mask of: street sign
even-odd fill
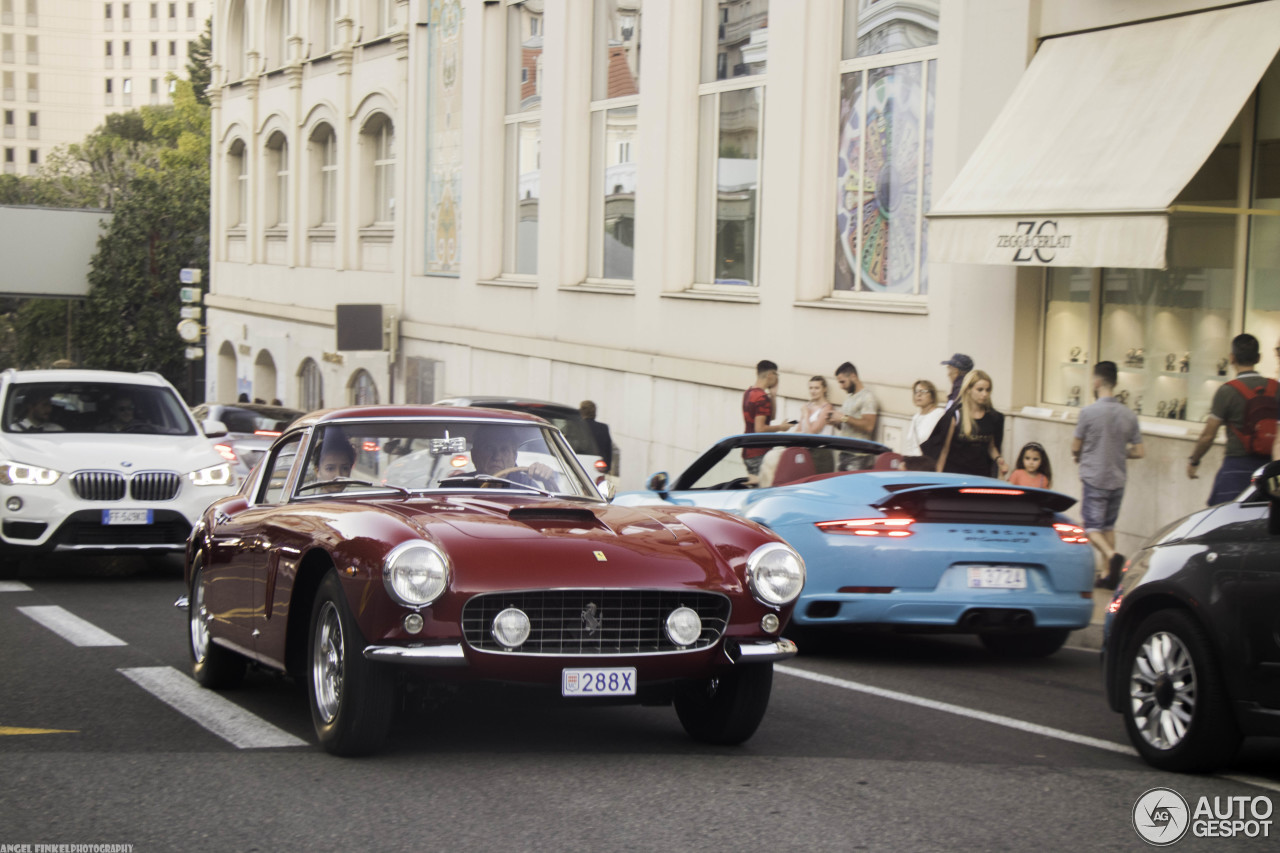
[[[179,277],[180,283],[186,285],[197,285],[201,283],[202,277],[202,270],[198,268],[181,268]]]
[[[199,341],[203,332],[203,328],[200,323],[193,319],[182,319],[177,325],[177,330],[180,337],[186,342],[193,343]]]
[[[201,307],[194,305],[185,305],[180,307],[180,317],[183,319],[192,319],[198,321],[202,319],[201,313],[202,311]]]
[[[199,287],[182,287],[180,290],[180,298],[183,303],[198,303],[202,301],[202,293]]]
[[[187,347],[185,350],[185,358],[188,360],[198,360],[204,358],[204,348],[200,347]]]

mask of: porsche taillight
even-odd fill
[[[1072,544],[1089,544],[1089,540],[1084,529],[1076,525],[1065,523],[1055,523],[1053,527],[1063,541]]]
[[[608,463],[601,459],[597,459],[594,463],[594,467],[598,470],[603,471],[607,471],[608,467]]]
[[[218,443],[214,447],[217,452],[228,462],[233,463],[237,461],[237,456],[232,447],[226,444]]]
[[[884,517],[880,518],[835,520],[814,523],[822,532],[869,537],[883,537],[902,538],[910,536],[914,532],[908,529],[914,522],[914,518],[904,517]]]

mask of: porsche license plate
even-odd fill
[[[970,566],[968,570],[968,587],[973,588],[1000,589],[1025,589],[1027,586],[1026,569],[1021,567],[995,566]]]
[[[567,668],[562,671],[562,697],[619,696],[636,695],[636,668]]]
[[[153,511],[149,509],[115,509],[102,511],[102,525],[148,525],[153,523]]]

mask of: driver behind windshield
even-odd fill
[[[100,431],[122,432],[135,428],[145,423],[135,419],[135,403],[131,396],[119,395],[113,399],[107,411],[107,420],[98,427]]]
[[[314,458],[317,482],[322,482],[350,477],[356,455],[353,447],[347,439],[331,434],[325,437],[320,449]],[[316,492],[335,493],[343,491],[345,485],[339,482],[316,488]]]
[[[517,450],[520,442],[519,429],[500,425],[482,425],[477,431],[472,444],[471,459],[477,473],[499,477],[523,485],[549,488],[554,487],[557,477],[556,472],[546,464],[537,461],[527,466],[517,466]]]

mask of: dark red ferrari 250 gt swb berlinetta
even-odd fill
[[[508,412],[401,405],[326,410],[297,420],[275,443],[236,495],[211,504],[191,534],[187,555],[189,633],[195,679],[209,688],[237,684],[249,661],[305,679],[317,737],[328,751],[348,756],[374,751],[385,737],[399,690],[411,682],[493,682],[540,687],[570,702],[672,703],[686,731],[698,740],[729,745],[749,739],[763,718],[771,691],[773,662],[795,655],[795,645],[780,635],[804,583],[804,561],[784,542],[760,525],[715,511],[674,507],[614,507],[605,501],[559,432],[540,419]]]

